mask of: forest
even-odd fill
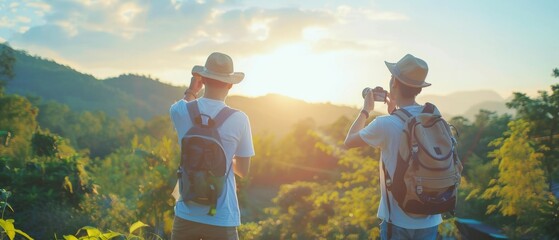
[[[170,239],[174,200],[171,195],[176,178],[179,151],[169,115],[161,114],[145,119],[120,112],[111,114],[101,111],[74,110],[66,104],[55,101],[47,101],[39,97],[6,93],[6,86],[13,77],[17,62],[12,49],[4,47],[0,55],[0,230],[0,239],[76,239],[91,236],[121,239]],[[237,179],[243,224],[239,228],[240,239],[376,239],[379,235],[379,220],[376,215],[379,198],[379,150],[372,148],[344,149],[343,141],[353,119],[342,116],[327,124],[319,124],[317,120],[310,118],[296,122],[285,134],[261,133],[253,135],[256,155],[252,160],[249,178]],[[532,97],[517,91],[507,105],[515,114],[503,114],[482,110],[471,120],[458,116],[447,120],[459,130],[458,151],[464,166],[456,215],[444,215],[444,222],[439,227],[439,234],[446,239],[462,239],[456,219],[474,219],[501,230],[502,234],[512,239],[559,239],[559,201],[551,190],[559,181],[559,86],[558,82],[550,84],[550,89],[540,91],[538,96]],[[552,76],[559,80],[559,69],[551,69]]]

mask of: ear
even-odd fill
[[[392,86],[390,87],[395,88],[399,87],[399,83],[400,85],[399,81],[394,78],[394,80],[392,82]]]

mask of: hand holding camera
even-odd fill
[[[369,92],[372,92],[374,100],[374,101],[381,102],[387,102],[387,98],[388,92],[381,87],[379,86],[378,86],[373,89],[368,87],[364,88],[362,92],[362,97],[365,98]]]

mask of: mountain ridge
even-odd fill
[[[52,60],[42,58],[38,56],[33,56],[22,50],[13,50],[16,61],[14,68],[15,77],[6,84],[6,92],[26,95],[37,96],[45,100],[53,100],[67,105],[74,111],[102,111],[114,117],[124,111],[131,118],[138,118],[149,119],[156,116],[167,115],[171,104],[182,98],[184,87],[173,86],[159,81],[148,76],[133,74],[125,74],[100,80],[89,74],[82,73],[68,66],[59,64]],[[312,118],[318,126],[332,123],[343,116],[353,119],[359,111],[357,107],[346,106],[329,103],[310,103],[305,101],[276,94],[269,94],[259,97],[229,96],[226,101],[229,106],[242,110],[249,116],[254,132],[268,132],[278,135],[282,135],[291,128],[293,124],[304,119]],[[491,110],[498,109],[504,106],[504,100],[495,92],[488,90],[482,93],[476,92],[459,92],[445,96],[431,95],[419,96],[418,101],[427,101],[435,103],[443,112],[453,116],[467,113],[474,116],[478,111],[475,106],[482,107],[484,102],[491,102]],[[472,95],[486,97],[472,100]],[[454,111],[461,108],[461,112]]]

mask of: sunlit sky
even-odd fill
[[[444,95],[459,91],[493,89],[506,99],[514,90],[534,95],[537,90],[548,90],[550,85],[559,81],[551,76],[552,69],[559,66],[559,0],[527,1],[523,0],[479,1],[418,0],[410,1],[359,1],[289,0],[273,1],[251,0],[222,1],[138,0],[86,0],[46,1],[32,0],[12,1],[0,0],[0,42],[8,41],[11,46],[67,65],[101,79],[127,73],[145,74],[175,85],[187,85],[190,79],[190,70],[195,63],[202,65],[209,54],[215,51],[227,53],[234,59],[236,71],[243,71],[247,76],[242,83],[232,89],[233,94],[255,96],[276,93],[313,102],[329,102],[348,105],[361,105],[360,91],[363,87],[380,85],[387,88],[390,75],[383,61],[396,62],[408,52],[426,60],[430,69],[427,81],[434,85],[424,90],[424,94]]]

